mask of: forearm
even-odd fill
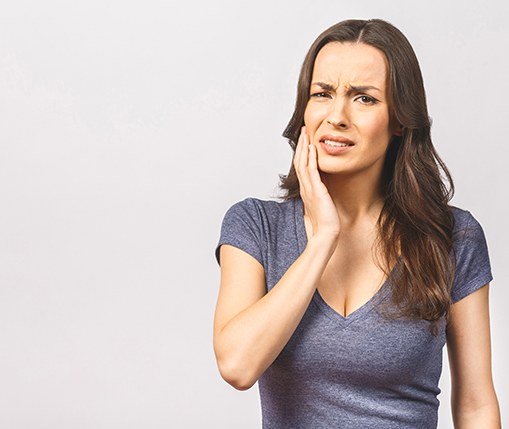
[[[497,429],[501,427],[501,421],[498,401],[492,378],[490,329],[489,322],[489,286],[485,285],[453,305],[450,312],[447,330],[447,342],[449,361],[451,372],[451,403],[453,420],[456,429],[484,428],[489,429]]]
[[[237,389],[246,389],[251,387],[266,369],[276,358],[284,347],[297,327],[307,308],[337,242],[329,237],[315,236],[309,240],[305,249],[280,280],[266,295],[227,322],[215,335],[215,350],[219,368],[224,378]]]
[[[463,409],[459,408],[453,412],[454,425],[455,429],[476,429],[480,428],[487,429],[501,429],[501,420],[498,402],[496,400],[492,403],[486,404],[476,409]]]

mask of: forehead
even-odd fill
[[[350,84],[374,85],[381,89],[385,88],[385,84],[387,75],[387,62],[384,54],[378,49],[363,43],[348,43],[332,42],[324,46],[319,52],[315,60],[313,71],[313,81],[318,81],[332,83],[337,86]]]

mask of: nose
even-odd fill
[[[330,110],[327,117],[327,123],[335,128],[346,130],[349,126],[349,117],[345,100],[341,97],[337,97],[331,105]]]

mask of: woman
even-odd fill
[[[436,428],[443,345],[447,342],[451,369],[453,419],[457,428],[499,428],[500,422],[498,404],[492,381],[488,305],[488,283],[492,280],[485,238],[480,226],[470,213],[448,205],[453,186],[446,168],[433,148],[420,68],[409,42],[401,32],[383,20],[348,20],[335,25],[320,35],[311,47],[301,69],[295,111],[284,133],[295,152],[290,173],[281,180],[285,196],[281,203],[248,199],[234,205],[225,216],[217,252],[221,267],[221,284],[215,316],[214,347],[222,378],[238,389],[247,389],[259,380],[264,428]],[[451,190],[443,183],[441,173],[448,179]]]

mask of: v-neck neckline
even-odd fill
[[[314,293],[312,301],[326,316],[343,327],[347,326],[351,323],[362,318],[372,311],[375,307],[389,296],[390,290],[389,278],[386,278],[381,286],[369,300],[346,316],[344,316],[328,304],[322,297],[317,288]],[[304,207],[301,198],[295,198],[294,211],[296,232],[299,254],[302,254],[308,242],[305,226],[304,217]],[[393,272],[397,268],[393,267]]]

